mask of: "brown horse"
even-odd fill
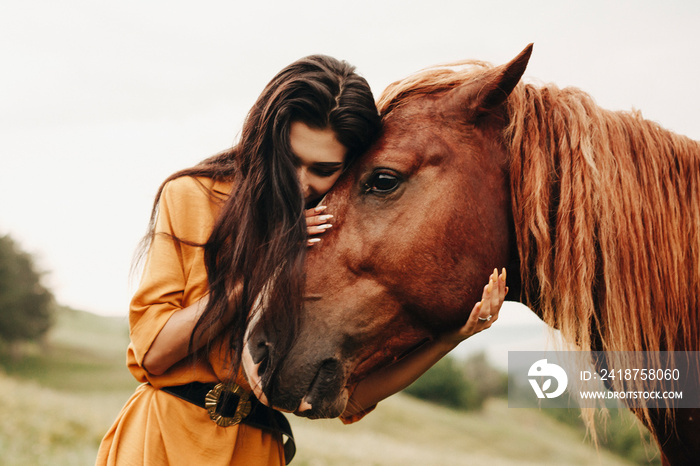
[[[307,263],[307,302],[293,348],[283,361],[265,361],[259,368],[245,367],[280,407],[294,411],[303,399],[313,407],[301,414],[312,417],[336,416],[345,408],[349,387],[375,369],[390,362],[436,334],[461,325],[480,295],[482,283],[494,266],[507,266],[511,296],[518,297],[577,348],[612,351],[699,350],[700,242],[700,143],[667,131],[633,113],[603,111],[581,90],[519,83],[531,53],[531,45],[510,63],[497,67],[471,61],[469,66],[429,69],[390,86],[379,101],[385,130],[373,148],[344,175],[325,201],[337,220],[318,248],[309,251]],[[700,459],[700,410],[637,410],[637,414],[657,438],[667,464],[685,464]],[[275,336],[253,333],[247,347],[256,362],[263,362],[266,346],[274,344]]]

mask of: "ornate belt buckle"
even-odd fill
[[[220,383],[207,393],[205,400],[205,406],[211,419],[219,426],[226,427],[239,424],[251,411],[250,393],[246,391],[236,384],[228,384]],[[227,399],[223,395],[227,392],[239,397],[234,416],[230,417],[223,416],[219,411],[219,401]]]

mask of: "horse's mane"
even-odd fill
[[[580,348],[607,351],[651,351],[698,350],[698,298],[700,287],[700,144],[662,129],[659,125],[643,119],[639,112],[612,112],[599,108],[589,96],[578,89],[524,85],[518,87],[509,98],[510,126],[505,130],[511,156],[511,181],[513,212],[520,254],[524,297],[550,325],[560,329],[565,338]],[[591,341],[591,334],[599,336],[600,341]]]
[[[665,130],[655,123],[642,118],[640,112],[613,112],[599,108],[590,96],[577,89],[547,86],[519,85],[508,99],[510,123],[505,133],[511,160],[510,178],[513,214],[521,263],[523,301],[538,313],[546,323],[560,330],[564,339],[579,349],[613,352],[634,351],[699,351],[700,241],[700,144]],[[648,408],[639,412],[654,435],[655,430]],[[639,367],[619,360],[619,367]],[[633,385],[644,391],[644,381]],[[673,418],[673,411],[667,410],[667,420]]]
[[[672,133],[641,117],[640,112],[613,112],[599,108],[590,96],[578,89],[520,83],[508,99],[509,124],[504,133],[504,142],[511,159],[510,181],[514,222],[520,257],[523,300],[551,326],[559,329],[566,341],[583,350],[618,351],[699,351],[700,318],[698,314],[700,290],[700,143]],[[442,67],[425,70],[388,88],[378,102],[383,115],[410,100],[429,93],[450,89],[479,77],[490,66],[482,62],[464,62],[457,65],[472,65],[456,70]]]

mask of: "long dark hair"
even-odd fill
[[[299,183],[289,141],[289,127],[294,120],[316,128],[333,130],[338,140],[347,150],[346,163],[350,162],[368,148],[380,129],[380,120],[369,84],[347,63],[324,55],[313,55],[296,61],[277,74],[265,88],[248,114],[237,145],[194,166],[171,175],[162,185],[156,197],[149,231],[152,239],[157,204],[164,185],[170,180],[183,176],[205,176],[217,180],[233,181],[233,191],[224,204],[208,241],[203,245],[209,285],[209,301],[193,333],[216,326],[228,311],[229,300],[236,286],[243,286],[227,335],[229,340],[228,351],[234,377],[239,367],[244,335],[256,299],[265,288],[266,305],[256,324],[269,335],[293,335],[302,302],[304,277],[303,271],[307,234],[302,190]],[[287,354],[293,337],[286,341],[276,340],[268,356],[278,362]],[[286,328],[285,332],[274,332],[278,328]],[[200,346],[197,341],[190,344]]]

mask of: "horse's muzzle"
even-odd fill
[[[261,334],[250,336],[245,345],[242,356],[242,364],[245,375],[256,397],[262,403],[284,412],[292,412],[302,417],[317,418],[337,417],[345,408],[348,397],[347,390],[345,390],[346,376],[344,368],[340,360],[336,357],[320,358],[316,356],[302,364],[295,364],[293,355],[287,358],[286,363],[276,368],[276,375],[270,368],[271,343]]]

